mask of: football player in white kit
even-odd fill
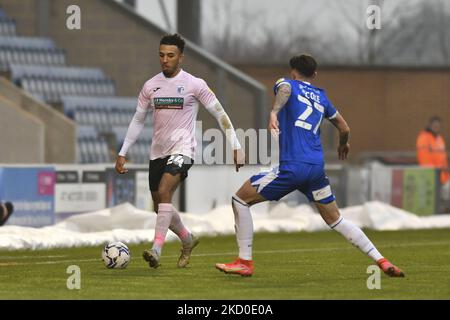
[[[160,41],[159,56],[162,71],[145,83],[139,95],[137,108],[129,127],[121,149],[118,155],[115,168],[118,173],[123,174],[128,171],[125,167],[127,151],[136,140],[144,127],[147,112],[153,109],[153,138],[150,152],[149,173],[149,183],[155,210],[157,214],[153,247],[149,250],[144,251],[143,256],[152,268],[160,267],[160,258],[162,249],[168,229],[172,230],[180,239],[182,243],[181,254],[177,263],[178,267],[185,267],[188,263],[192,251],[197,245],[199,241],[183,224],[178,213],[172,204],[172,197],[180,182],[186,179],[188,171],[193,164],[196,143],[195,136],[195,123],[199,103],[203,104],[208,111],[215,117],[232,147],[236,172],[244,163],[244,155],[229,117],[214,94],[209,88],[204,80],[196,77],[181,69],[180,65],[183,59],[184,40],[177,34],[163,36]]]

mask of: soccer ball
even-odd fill
[[[121,269],[126,268],[129,263],[131,259],[130,249],[122,242],[112,242],[107,244],[106,244],[102,252],[102,258],[104,263],[107,268],[113,269],[113,268],[117,269]]]

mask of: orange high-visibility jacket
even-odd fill
[[[442,169],[441,174],[441,183],[444,184],[450,179],[450,176],[448,170],[448,159],[446,151],[445,142],[441,135],[434,136],[430,131],[424,130],[419,133],[416,144],[417,150],[417,157],[419,165],[424,166],[429,166]]]

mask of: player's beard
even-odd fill
[[[162,70],[163,73],[166,78],[170,78],[174,76],[176,72],[180,69],[179,68],[177,64],[174,68],[171,68],[166,70]]]
[[[164,70],[162,71],[165,77],[167,78],[171,78],[174,72],[175,71],[168,70],[164,71]]]

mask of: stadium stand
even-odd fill
[[[116,94],[113,81],[105,76],[101,69],[95,68],[85,68],[79,67],[22,65],[10,64],[11,80],[17,85],[33,94],[37,94],[50,104],[57,104],[61,103],[61,96],[66,94],[84,96],[108,96]]]
[[[9,72],[9,64],[28,65],[48,65],[61,66],[65,65],[65,51],[56,47],[54,43],[51,39],[47,38],[17,37],[18,36],[0,36],[0,72]]]
[[[15,36],[16,34],[16,25],[14,20],[8,17],[7,16],[5,12],[1,9],[0,10],[0,35],[3,36]]]
[[[78,143],[79,149],[78,156],[81,163],[86,163],[91,162],[92,158],[88,155],[92,140],[99,138],[103,139],[100,153],[98,157],[94,156],[95,159],[110,159],[106,162],[113,160],[110,158],[115,156],[120,148],[124,138],[130,121],[137,103],[137,98],[121,97],[91,97],[69,96],[62,96],[61,99],[64,113],[79,124]],[[135,163],[146,163],[148,160],[148,147],[151,143],[152,127],[146,127],[135,145],[130,152],[129,158]],[[105,149],[103,145],[105,141],[109,149]],[[98,150],[93,153],[98,154]],[[101,161],[92,161],[95,162],[103,162]]]
[[[99,68],[91,68],[66,65],[66,54],[64,49],[58,48],[52,38],[42,37],[24,37],[16,35],[16,24],[14,20],[8,17],[4,11],[0,9],[0,73],[7,75],[16,86],[20,87],[31,94],[37,99],[50,105],[75,121],[78,127],[77,132],[77,162],[82,163],[103,163],[113,161],[124,139],[128,125],[136,107],[137,98],[123,97],[116,96],[115,82],[110,78]],[[147,127],[131,152],[129,158],[133,163],[146,163],[148,159],[148,150],[152,129]]]
[[[131,9],[124,3],[111,0],[101,1],[81,0],[76,3],[83,9],[82,26],[91,21],[102,22],[80,30],[64,28],[69,15],[65,14],[68,4],[63,1],[44,1],[45,5],[36,10],[36,0],[0,0],[0,6],[12,19],[12,25],[17,26],[17,34],[9,32],[10,36],[47,37],[52,40],[67,53],[64,65],[46,64],[42,63],[39,65],[53,68],[68,65],[99,67],[109,77],[114,79],[114,94],[98,95],[67,91],[60,94],[48,93],[41,87],[48,88],[48,80],[41,77],[22,80],[24,87],[30,87],[34,97],[42,101],[62,99],[65,95],[84,97],[128,96],[136,98],[143,83],[152,75],[161,70],[156,57],[150,52],[154,52],[162,34],[167,32]],[[186,46],[187,68],[199,77],[207,79],[209,84],[229,112],[235,126],[242,129],[265,128],[268,108],[266,108],[267,98],[266,89],[263,85],[187,39]],[[198,109],[198,120],[202,122],[202,130],[217,128],[217,123],[203,107]],[[61,102],[49,102],[56,110],[63,111],[64,107]],[[112,138],[106,138],[111,149],[115,148]],[[125,116],[118,116],[112,120],[118,123]],[[125,126],[129,124],[120,123],[113,126]],[[138,162],[130,156],[130,162]],[[12,64],[28,65],[20,62]]]

